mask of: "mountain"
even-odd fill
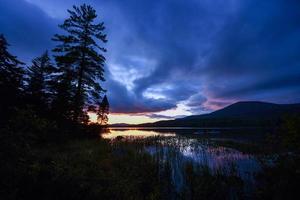
[[[122,123],[114,123],[116,124],[111,124],[108,126],[113,127],[127,127],[134,126],[132,124]]]
[[[213,112],[209,114],[197,115],[190,116],[183,118],[172,120],[159,121],[154,123],[149,123],[138,125],[141,126],[145,126],[164,127],[168,126],[173,127],[187,126],[200,127],[212,127],[217,126],[230,127],[235,126],[233,127],[252,126],[276,126],[281,120],[285,115],[292,114],[300,114],[300,104],[277,104],[264,102],[252,101],[244,101],[235,103],[224,108]]]

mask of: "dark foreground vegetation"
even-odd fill
[[[159,147],[157,138],[129,140],[120,137],[111,141],[98,138],[94,133],[99,133],[99,127],[82,125],[72,128],[59,128],[50,122],[37,117],[30,112],[25,111],[16,116],[16,120],[10,122],[6,127],[1,129],[1,164],[0,171],[1,199],[295,199],[299,194],[298,186],[300,161],[296,150],[299,146],[291,146],[295,153],[287,150],[284,142],[283,151],[275,155],[272,166],[264,163],[262,171],[258,172],[255,177],[257,185],[249,191],[245,190],[245,184],[233,167],[231,173],[225,173],[221,170],[212,172],[206,165],[197,165],[187,162],[182,165],[184,175],[183,186],[178,189],[177,183],[172,178],[172,159],[177,158],[177,154],[171,151],[165,156],[160,151],[150,154],[145,147],[156,145],[157,149],[164,149]]]
[[[275,135],[271,141],[283,150],[272,166],[268,166],[257,176],[259,181],[258,187],[250,194],[243,191],[243,183],[234,171],[227,175],[210,171],[206,166],[195,166],[189,162],[184,165],[184,185],[181,190],[176,189],[175,183],[171,181],[172,174],[169,159],[160,159],[159,155],[152,155],[145,151],[146,141],[127,141],[122,138],[111,141],[100,139],[99,133],[104,132],[107,121],[108,103],[104,90],[99,83],[104,80],[104,56],[98,52],[105,52],[104,48],[99,46],[98,42],[106,42],[103,23],[93,23],[97,16],[95,11],[91,6],[84,5],[69,11],[70,16],[60,27],[65,31],[66,35],[56,35],[52,38],[58,45],[53,49],[55,64],[47,52],[32,61],[32,65],[27,67],[8,51],[8,43],[2,34],[0,38],[0,144],[0,199],[179,199],[242,199],[246,198],[267,199],[293,199],[297,194],[297,185],[299,181],[299,117],[293,117],[287,120],[279,134]],[[98,113],[98,120],[101,125],[89,124],[87,113],[89,111]]]

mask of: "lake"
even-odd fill
[[[114,141],[128,142],[134,145],[138,144],[142,145],[144,151],[155,157],[161,162],[170,164],[172,171],[172,181],[177,190],[180,190],[185,184],[185,175],[184,168],[187,163],[192,165],[196,168],[200,168],[207,167],[213,174],[221,173],[228,176],[233,174],[243,180],[245,186],[245,190],[251,190],[255,184],[255,174],[261,170],[261,166],[260,159],[255,155],[243,152],[237,149],[225,147],[219,144],[219,141],[233,141],[237,142],[254,141],[259,141],[261,138],[260,134],[256,134],[262,130],[239,128],[211,128],[205,129],[189,127],[185,128],[178,127],[174,128],[167,127],[159,128],[150,128],[146,127],[142,128],[135,128],[120,127],[116,128],[110,128],[107,133],[102,134],[102,138],[110,140],[114,143]]]

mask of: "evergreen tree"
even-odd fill
[[[51,60],[49,56],[47,51],[46,51],[39,57],[35,58],[32,62],[32,67],[31,65],[28,69],[29,82],[28,80],[27,94],[29,95],[30,103],[34,105],[37,110],[37,111],[42,112],[48,110],[50,101],[51,93],[51,88],[53,75],[56,71],[54,66],[52,65]]]
[[[74,95],[75,87],[73,83],[75,73],[70,69],[67,64],[64,64],[58,63],[60,67],[58,68],[57,72],[57,76],[53,79],[53,83],[51,88],[53,92],[53,99],[51,103],[51,109],[53,117],[57,120],[72,120],[74,115],[73,107],[74,107],[73,99]]]
[[[80,121],[86,118],[86,114],[83,110],[91,104],[95,104],[99,100],[101,92],[104,91],[100,85],[99,81],[104,81],[104,67],[105,57],[99,52],[103,52],[107,51],[103,47],[99,46],[98,42],[107,43],[106,36],[103,32],[105,28],[103,23],[96,23],[95,21],[97,17],[96,11],[89,5],[84,4],[79,7],[73,5],[73,10],[68,10],[70,17],[64,21],[64,23],[59,27],[68,33],[65,35],[60,35],[56,34],[53,39],[59,43],[53,51],[57,53],[55,57],[59,66],[63,65],[68,68],[68,70],[75,74],[71,83],[75,85],[73,108],[73,120]]]
[[[97,120],[99,124],[103,125],[107,125],[108,121],[109,107],[109,103],[106,95],[105,95],[102,101],[99,106],[97,113]]]
[[[4,37],[1,33],[0,38],[0,92],[1,96],[0,101],[0,120],[8,119],[13,109],[13,107],[17,106],[20,101],[23,84],[23,80],[24,72],[21,66],[23,63],[18,60],[16,56],[14,56],[8,52],[8,47],[9,45]]]

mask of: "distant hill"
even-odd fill
[[[269,126],[275,126],[279,124],[281,120],[285,115],[292,114],[300,114],[300,104],[278,104],[262,102],[254,101],[246,101],[244,102],[238,102],[221,109],[208,114],[190,116],[183,118],[172,120],[159,121],[154,123],[141,124],[138,126],[164,127],[183,127],[187,126],[198,127],[213,127],[220,126],[225,127],[262,126],[264,127]]]
[[[123,123],[114,123],[116,124],[111,124],[108,126],[113,127],[128,127],[129,125],[129,127],[134,125]]]

